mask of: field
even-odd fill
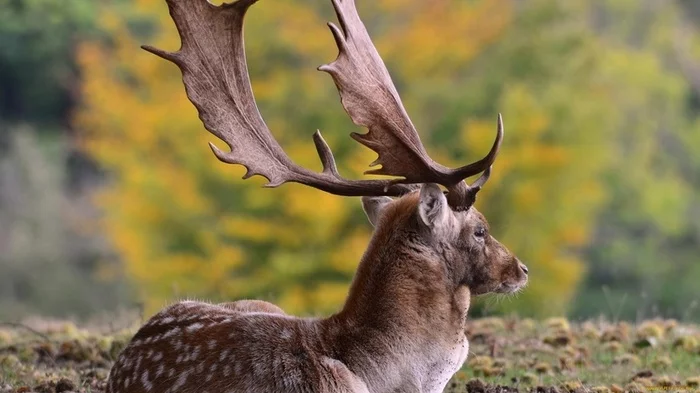
[[[649,320],[637,325],[621,322],[590,321],[576,324],[560,318],[544,320],[486,318],[471,321],[468,328],[471,347],[468,362],[448,385],[447,393],[529,392],[546,393],[571,392],[646,392],[663,391],[700,392],[700,326],[679,323],[672,320]],[[137,327],[122,329],[80,329],[71,323],[53,322],[49,323],[0,324],[0,392],[103,392],[110,365]]]

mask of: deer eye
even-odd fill
[[[483,227],[479,227],[475,229],[474,234],[477,238],[484,238],[486,235],[486,231]]]

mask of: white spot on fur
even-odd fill
[[[183,344],[181,340],[174,340],[173,345],[176,350],[179,350],[182,346]]]
[[[226,365],[223,370],[224,376],[228,377],[231,373],[231,367],[228,365]]]
[[[164,364],[160,364],[157,369],[156,376],[157,377],[158,377],[163,374],[164,370]]]
[[[291,332],[286,328],[284,328],[281,333],[281,338],[286,340],[291,338],[292,336]]]
[[[204,324],[197,322],[186,327],[186,330],[189,332],[193,332],[202,328],[203,326],[204,328]]]
[[[177,390],[185,384],[189,375],[189,371],[185,371],[180,374],[180,375],[174,385],[172,386],[170,390],[177,392]]]
[[[224,361],[229,352],[229,349],[226,349],[222,351],[219,356],[219,361],[222,362]]]
[[[169,337],[173,336],[179,333],[180,331],[179,327],[173,327],[175,328],[171,329],[165,333],[164,333],[162,338],[165,339]]]
[[[217,341],[212,339],[213,340],[209,340],[207,346],[209,350],[213,350],[216,347]]]
[[[171,323],[176,320],[175,319],[174,317],[169,317],[171,316],[164,318],[159,321],[162,324],[167,324]]]
[[[147,391],[150,391],[153,387],[152,383],[149,380],[149,372],[147,369],[141,376],[141,381],[144,387]]]
[[[153,357],[153,359],[152,360],[156,362],[161,360],[163,357],[163,353],[161,352],[157,352]]]

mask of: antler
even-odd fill
[[[195,106],[205,127],[229,146],[230,152],[223,152],[210,143],[213,153],[222,161],[246,166],[245,178],[260,174],[269,180],[267,187],[276,187],[286,182],[298,182],[333,194],[349,196],[399,196],[411,190],[408,184],[434,182],[448,188],[448,200],[454,209],[467,209],[473,204],[476,194],[488,178],[503,137],[502,121],[499,114],[497,137],[489,153],[479,161],[456,169],[449,169],[433,161],[428,155],[403,106],[386,68],[359,17],[353,0],[332,0],[340,25],[328,23],[340,51],[336,61],[318,68],[332,76],[339,91],[342,104],[355,124],[368,127],[367,134],[351,134],[354,139],[378,153],[379,158],[369,166],[382,165],[365,173],[395,176],[400,179],[384,180],[347,180],[338,173],[332,152],[318,131],[312,136],[323,166],[323,172],[317,173],[296,165],[286,154],[266,126],[255,103],[248,74],[243,42],[243,21],[246,11],[256,0],[239,0],[234,3],[215,6],[205,0],[166,0],[182,41],[181,49],[173,54],[146,45],[144,49],[176,64],[182,71],[184,84],[189,98]],[[463,179],[484,172],[472,186],[467,186]]]

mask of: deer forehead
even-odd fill
[[[488,222],[481,212],[480,212],[473,207],[466,211],[454,212],[454,213],[462,227],[475,227],[478,225],[488,226]]]

